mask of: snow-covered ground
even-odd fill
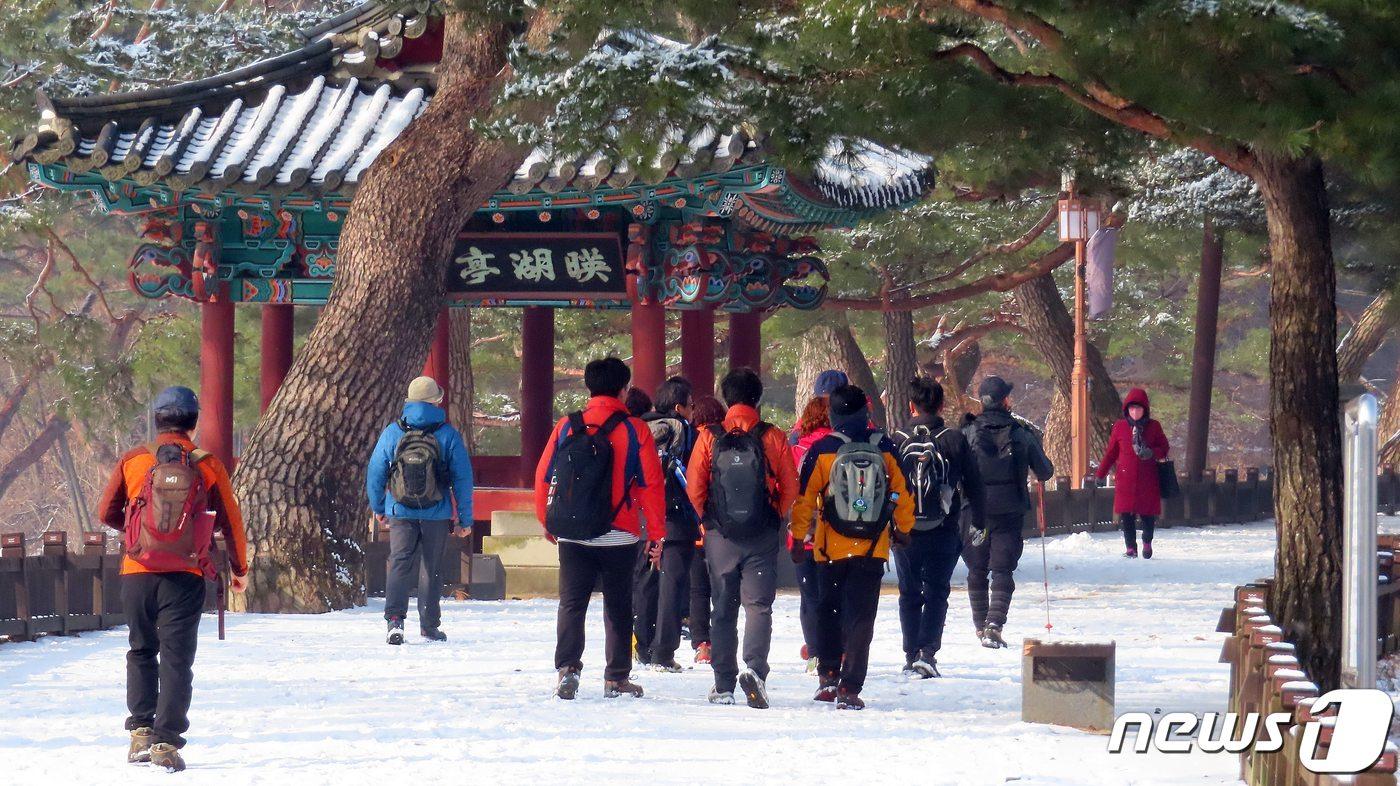
[[[955,589],[938,681],[903,680],[895,595],[887,595],[881,605],[864,712],[839,712],[810,700],[816,681],[802,671],[796,596],[780,596],[776,611],[770,711],[707,705],[708,668],[677,674],[637,673],[647,698],[604,700],[601,696],[601,601],[595,597],[582,693],[572,704],[551,699],[555,604],[547,600],[444,603],[447,644],[391,647],[383,643],[380,606],[317,616],[230,615],[227,642],[216,641],[213,617],[206,617],[197,665],[188,772],[179,777],[124,763],[124,629],[0,647],[5,733],[0,736],[5,784],[197,782],[201,784],[582,783],[712,784],[725,783],[1112,784],[1233,784],[1238,760],[1227,754],[1107,754],[1105,736],[1020,722],[1020,650],[983,650],[974,641],[962,586]],[[1235,527],[1161,529],[1154,560],[1125,560],[1117,533],[1059,537],[1048,541],[1054,634],[1085,640],[1117,640],[1117,711],[1221,711],[1225,702],[1228,668],[1216,663],[1223,635],[1211,632],[1233,586],[1271,572],[1274,528],[1267,523]],[[1023,557],[1008,639],[1043,634],[1041,550],[1031,540]]]

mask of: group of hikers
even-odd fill
[[[910,381],[908,422],[888,434],[872,422],[868,395],[837,369],[821,372],[795,426],[787,434],[760,417],[763,383],[751,368],[732,369],[718,386],[724,404],[673,376],[650,395],[631,387],[627,364],[612,356],[590,362],[583,372],[588,404],[557,422],[536,469],[535,512],[559,554],[555,696],[573,700],[580,685],[586,612],[595,587],[603,591],[605,641],[604,696],[643,696],[631,677],[634,660],[673,673],[686,619],[696,662],[714,670],[709,702],[733,705],[737,689],[750,707],[765,708],[778,559],[785,550],[796,566],[801,596],[802,656],[819,679],[815,700],[859,710],[886,561],[896,564],[905,673],[913,678],[936,678],[953,570],[960,555],[966,564],[973,623],[982,646],[1001,649],[1030,498],[1027,480],[1054,474],[1037,429],[1011,412],[1012,384],[990,375],[978,387],[981,412],[951,426],[943,420],[944,388],[927,377]],[[100,519],[123,533],[122,600],[130,630],[127,660],[128,760],[182,771],[199,623],[213,569],[208,545],[217,529],[227,542],[231,591],[244,592],[250,567],[241,515],[224,464],[192,442],[200,405],[193,390],[172,386],[151,402],[157,437],[120,457],[101,500]],[[400,417],[385,427],[371,455],[365,478],[370,509],[390,530],[390,554],[384,614],[389,644],[404,643],[409,589],[417,573],[420,636],[442,642],[439,567],[446,537],[471,535],[473,477],[465,439],[447,420],[440,385],[425,375],[411,381]],[[1150,417],[1145,391],[1130,392],[1097,473],[1115,472],[1115,513],[1121,517],[1128,557],[1137,557],[1137,526],[1148,558],[1160,502],[1156,466],[1170,450],[1160,424]],[[745,616],[741,651],[737,619]]]

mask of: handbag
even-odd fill
[[[1174,498],[1181,493],[1180,487],[1173,460],[1168,459],[1157,462],[1157,468],[1160,497],[1164,499]]]

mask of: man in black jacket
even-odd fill
[[[655,548],[651,549],[652,563],[645,579],[651,585],[644,590],[645,582],[639,579],[635,632],[639,662],[649,664],[658,671],[679,672],[683,669],[673,658],[681,637],[682,602],[688,602],[690,573],[696,552],[695,542],[700,536],[699,519],[685,491],[685,475],[694,441],[694,430],[689,420],[692,410],[692,386],[684,377],[676,376],[665,381],[656,391],[655,411],[642,416],[651,431],[661,459],[666,491],[666,534],[660,560],[655,560]]]
[[[1026,512],[1032,508],[1027,483],[1028,473],[1033,471],[1041,482],[1053,476],[1054,468],[1044,451],[1038,434],[1028,422],[1011,414],[1011,385],[998,376],[990,376],[981,383],[978,392],[984,411],[963,431],[978,464],[985,491],[986,530],[968,530],[963,556],[969,570],[968,588],[974,623],[983,647],[1001,648],[1006,646],[1002,633],[1015,585],[1013,575],[1023,550],[1022,531]]]
[[[900,594],[899,607],[907,676],[923,679],[940,676],[936,658],[946,621],[951,577],[961,551],[960,518],[974,531],[984,530],[984,489],[979,467],[961,430],[946,426],[941,414],[944,401],[944,388],[932,380],[921,376],[910,383],[910,422],[893,436],[915,509],[915,524],[908,543],[893,547],[893,560],[898,574]],[[960,516],[965,501],[970,515]]]

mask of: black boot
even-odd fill
[[[397,617],[387,620],[387,627],[386,642],[392,645],[401,645],[404,641],[404,624],[402,618]]]
[[[565,667],[558,670],[558,679],[555,694],[561,700],[573,700],[576,695],[580,679],[579,671],[570,667]]]
[[[446,634],[442,632],[439,628],[420,628],[420,635],[425,639],[436,642],[446,642],[447,638]]]

